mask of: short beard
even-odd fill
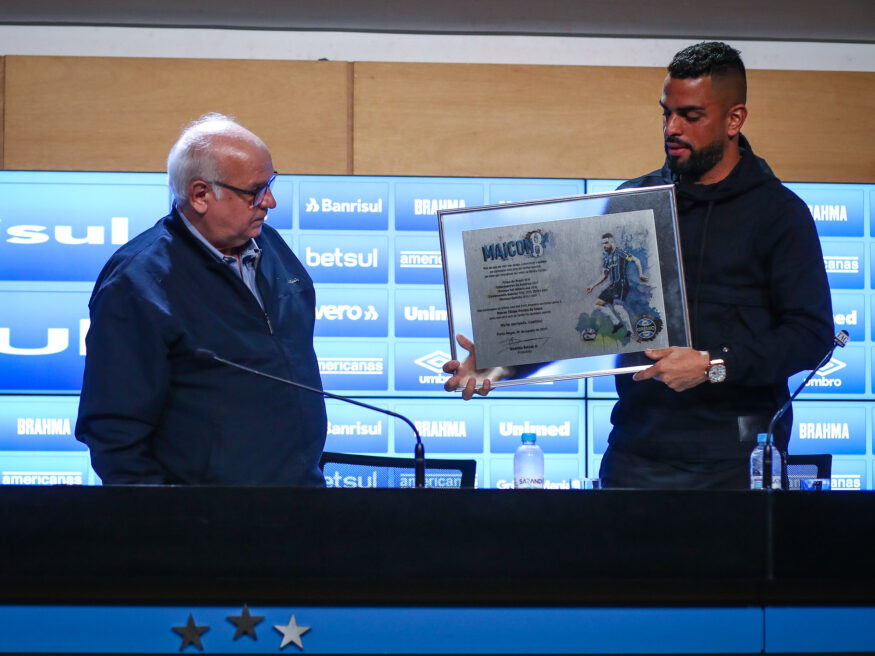
[[[668,163],[670,170],[674,172],[680,181],[686,183],[696,183],[723,159],[726,147],[722,141],[718,140],[698,150],[691,149],[689,157],[685,162],[681,162],[678,157],[668,156]]]

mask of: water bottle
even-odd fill
[[[767,436],[764,432],[757,435],[757,445],[751,453],[750,460],[750,483],[751,489],[763,489],[763,484],[764,468],[763,464],[764,456],[764,450]],[[772,489],[781,489],[782,456],[780,450],[773,444],[771,445],[772,457]]]
[[[532,489],[544,487],[544,455],[542,450],[536,443],[536,435],[532,433],[523,433],[522,438],[522,443],[515,452],[514,459],[514,489]]]

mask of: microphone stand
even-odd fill
[[[194,354],[197,358],[205,360],[213,360],[238,369],[317,394],[329,398],[342,401],[391,416],[403,420],[412,430],[416,439],[416,443],[414,451],[414,463],[415,487],[420,488],[425,488],[425,462],[424,447],[419,433],[413,422],[401,414],[340,395],[335,394],[294,381],[275,376],[223,358],[208,349],[196,349]]]
[[[833,344],[822,359],[811,371],[791,396],[774,415],[769,423],[763,457],[763,489],[772,489],[773,432],[776,424],[790,406],[792,402],[798,395],[817,371],[829,361],[837,347],[844,347],[850,340],[847,331],[841,330],[834,337]]]

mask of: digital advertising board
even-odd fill
[[[467,403],[443,389],[443,365],[451,352],[437,216],[438,211],[613,191],[622,180],[574,180],[280,175],[274,187],[278,205],[268,217],[308,269],[317,289],[315,346],[325,389],[409,415],[420,429],[428,456],[475,459],[479,486],[505,488],[512,484],[512,456],[523,432],[535,432],[546,455],[546,478],[552,488],[572,487],[577,479],[595,476],[606,445],[615,390],[612,376],[507,387]],[[95,279],[111,253],[169,212],[171,200],[164,173],[108,173],[0,171],[0,467],[3,484],[100,484],[89,465],[87,450],[73,435],[89,325],[88,302]],[[847,329],[852,341],[816,373],[795,402],[791,454],[833,453],[833,489],[871,489],[875,477],[872,439],[875,416],[875,226],[872,221],[875,185],[790,183],[811,211],[821,241],[831,289],[836,330]],[[329,400],[327,450],[402,457],[412,455],[413,437],[407,426],[387,416]],[[790,378],[791,388],[801,383],[807,371]]]

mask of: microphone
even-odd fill
[[[291,380],[276,376],[218,356],[215,352],[204,348],[199,348],[194,351],[194,355],[197,359],[215,361],[241,370],[329,398],[338,400],[388,415],[402,420],[411,428],[416,438],[416,443],[414,451],[414,463],[415,487],[420,488],[425,488],[425,462],[424,447],[419,432],[411,420],[401,414],[350,398],[332,393]]]
[[[789,398],[774,415],[769,423],[763,457],[763,489],[769,489],[773,486],[771,472],[772,466],[772,453],[773,431],[776,424],[790,406],[792,402],[807,384],[816,372],[830,360],[836,348],[845,346],[850,340],[848,332],[842,329],[834,336],[833,343],[819,363],[812,369],[808,375]]]

